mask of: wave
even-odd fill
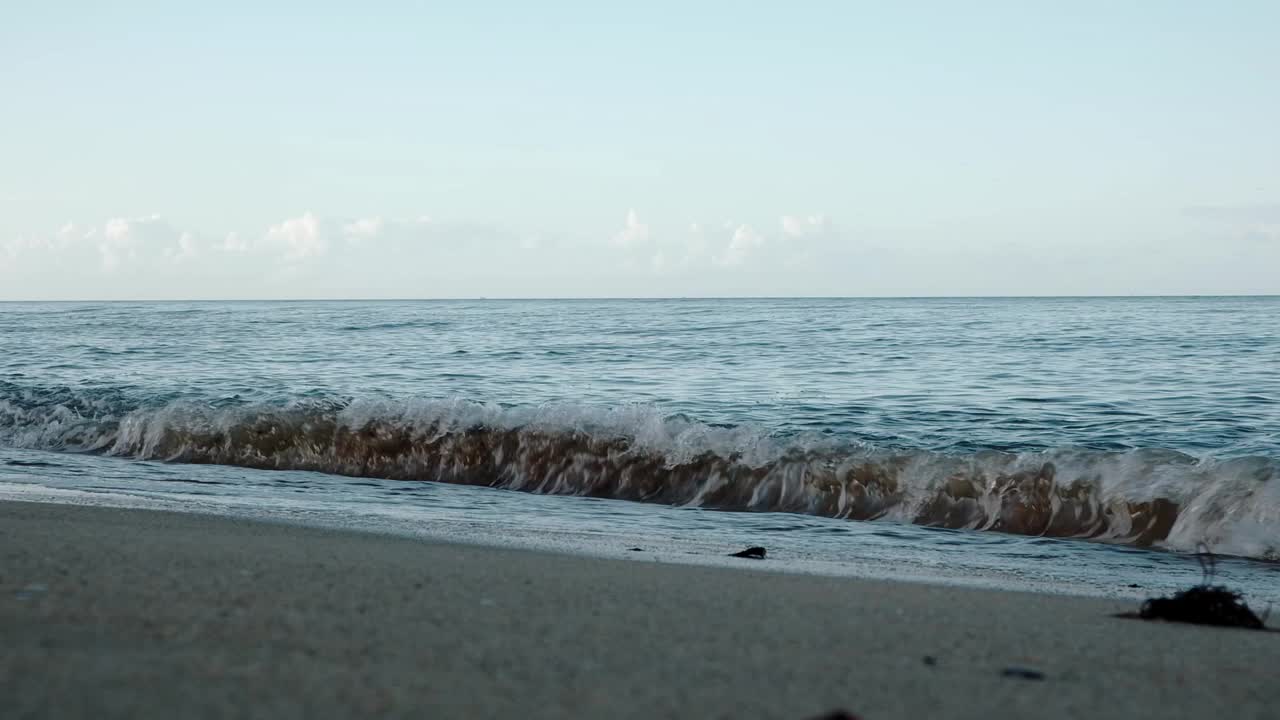
[[[0,443],[27,448],[99,453],[132,458],[488,486],[535,493],[588,496],[727,510],[804,513],[857,520],[885,519],[937,527],[1095,540],[1189,551],[1206,542],[1217,553],[1280,560],[1280,462],[1269,457],[1199,458],[1163,449],[1112,452],[1071,448],[1019,453],[987,451],[958,454],[927,450],[879,448],[824,436],[778,436],[757,428],[712,426],[644,406],[605,408],[561,404],[516,408],[458,400],[373,401],[297,400],[279,405],[239,403],[221,407],[181,400],[150,407],[130,407],[119,392],[87,393],[69,390],[16,392],[0,386]]]

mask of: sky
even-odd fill
[[[882,2],[585,2],[216,2],[19,2],[7,5],[0,23],[0,300],[90,299],[1241,294],[1280,294],[1280,3],[1270,1]]]

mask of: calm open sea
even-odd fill
[[[1133,595],[1200,579],[1199,566],[1191,555],[1201,543],[1234,558],[1219,564],[1219,576],[1263,600],[1280,597],[1280,298],[1066,298],[1062,299],[926,299],[0,304],[0,496],[180,508],[670,561],[725,562],[724,553],[746,544],[768,546],[773,567]]]

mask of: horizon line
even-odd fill
[[[241,303],[364,302],[523,302],[546,301],[550,302],[661,301],[794,300],[915,300],[1042,299],[1170,299],[1271,298],[1280,297],[1280,292],[1272,293],[1202,293],[1168,294],[1160,293],[1117,295],[1113,294],[1005,295],[739,295],[625,296],[478,296],[402,297],[289,297],[271,298],[259,297],[237,298],[127,298],[105,299],[79,298],[53,299],[0,299],[2,304],[43,303],[221,303]]]

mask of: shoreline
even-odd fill
[[[1113,618],[1137,607],[1127,601],[720,567],[584,557],[168,511],[0,501],[0,679],[0,717],[416,716],[451,717],[808,717],[841,708],[864,717],[1202,717],[1230,707],[1235,717],[1271,717],[1280,701],[1273,674],[1280,661],[1280,635]],[[1043,681],[1002,676],[1008,667],[1044,673]]]
[[[605,533],[599,525],[572,530],[503,523],[496,533],[492,523],[504,512],[530,513],[524,501],[574,502],[580,499],[567,496],[525,494],[510,490],[427,483],[434,491],[494,493],[505,497],[518,496],[522,503],[469,521],[428,516],[391,516],[379,511],[339,512],[330,507],[283,508],[147,495],[82,490],[77,488],[0,482],[0,502],[24,502],[178,513],[415,539],[426,542],[570,555],[576,557],[734,568],[768,572],[862,579],[1108,599],[1139,603],[1153,594],[1171,594],[1200,581],[1203,572],[1195,557],[1159,547],[1141,549],[1181,563],[1173,566],[1135,565],[1111,572],[1112,577],[1064,575],[1062,569],[1042,568],[1034,563],[1003,567],[986,562],[974,564],[983,554],[937,553],[908,558],[876,550],[883,538],[852,535],[840,538],[852,551],[837,556],[833,547],[796,546],[786,534],[739,528],[729,536],[702,528],[693,536],[686,530],[661,541],[647,528],[611,526]],[[1252,603],[1280,602],[1280,597],[1258,591],[1269,586],[1270,577],[1243,578],[1229,569],[1237,563],[1256,564],[1257,560],[1219,555],[1225,584],[1241,588]],[[1062,550],[1093,554],[1061,560],[1067,565],[1115,562],[1105,551],[1126,546],[1072,539],[1050,539]],[[848,528],[874,528],[896,533],[924,533],[903,541],[909,546],[935,532],[953,532],[887,522],[855,523]],[[766,562],[745,562],[729,557],[730,553],[752,545],[766,545],[769,554]],[[605,500],[621,506],[665,510],[656,504]],[[758,513],[711,511],[716,517],[761,517]],[[994,533],[999,537],[1017,541],[1025,536]],[[968,566],[956,561],[960,555],[970,560]]]

